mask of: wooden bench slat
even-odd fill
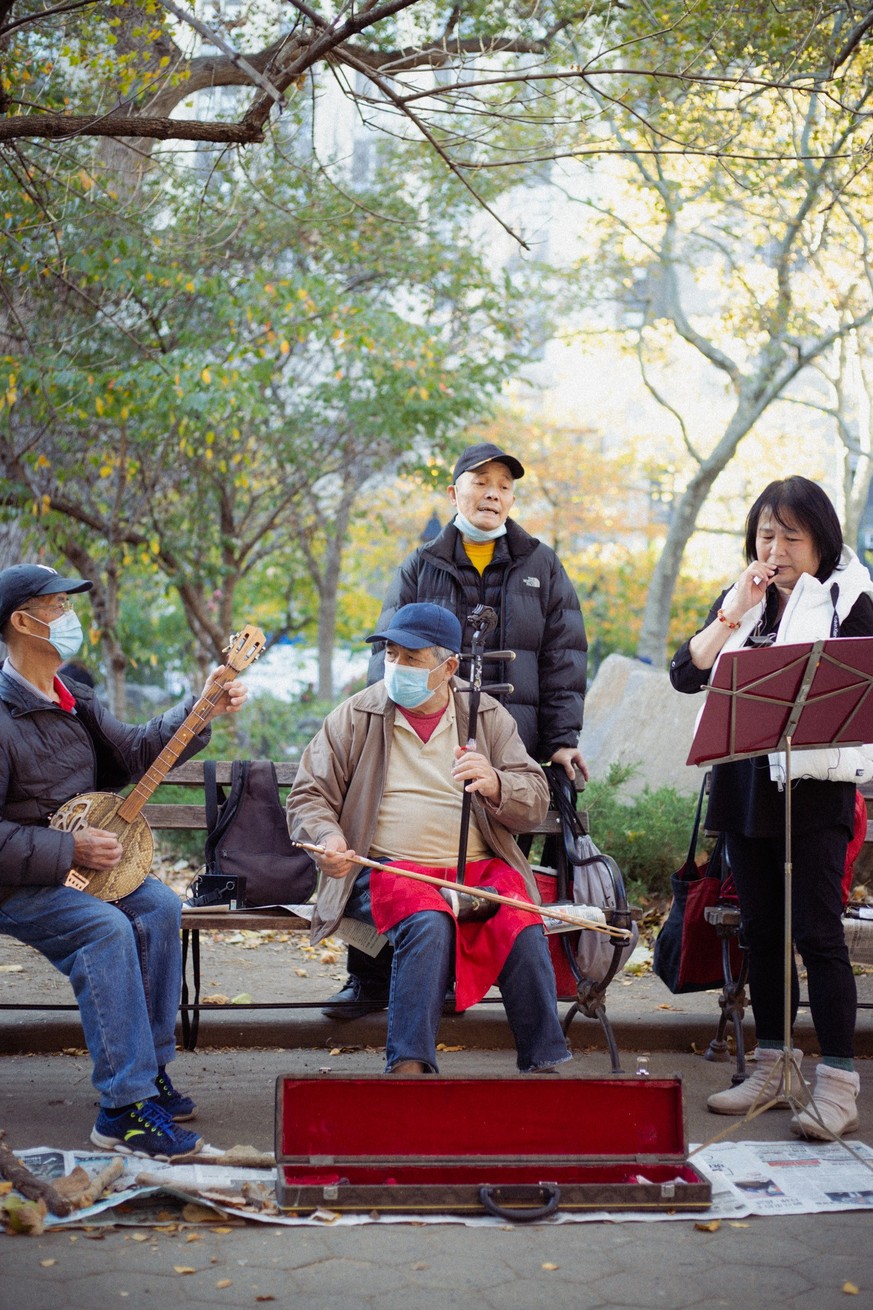
[[[169,772],[163,785],[203,785],[203,760],[194,759],[177,766]],[[297,773],[298,764],[293,762],[275,762],[279,786],[291,786]],[[231,777],[232,761],[216,761],[216,776],[219,783],[225,785],[230,783]]]
[[[210,929],[236,931],[243,929],[248,931],[265,929],[295,931],[309,931],[311,925],[307,920],[289,912],[252,910],[232,911],[228,910],[224,911],[213,907],[200,909],[183,906],[182,915],[182,929]]]
[[[144,806],[143,814],[151,828],[166,830],[205,830],[206,824],[204,805],[164,803],[154,803]]]

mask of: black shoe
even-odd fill
[[[329,1019],[342,1022],[351,1020],[386,1009],[388,1005],[388,996],[377,994],[371,991],[355,976],[350,976],[342,988],[328,999],[327,1003],[321,1010],[322,1015]]]

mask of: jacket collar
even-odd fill
[[[514,562],[530,555],[539,543],[538,539],[529,534],[509,517],[506,521],[507,533],[495,541],[495,560],[499,560],[501,555],[505,552],[505,557]],[[442,530],[438,536],[421,547],[421,554],[446,564],[457,565],[459,552],[463,562],[467,562],[463,551],[462,538],[460,533],[453,523],[449,523]]]
[[[45,708],[53,703],[31,693],[20,681],[10,676],[0,667],[0,698],[10,709],[14,713],[18,714],[27,712],[36,708]]]
[[[0,667],[0,698],[9,708],[13,714],[29,713],[35,709],[58,708],[55,703],[33,694],[18,680],[8,676],[2,667]],[[75,695],[77,712],[85,702],[89,704],[93,699],[93,690],[78,683]]]

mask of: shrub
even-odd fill
[[[580,807],[588,810],[590,834],[597,846],[615,859],[624,874],[630,899],[661,898],[670,895],[670,876],[685,860],[696,806],[696,797],[681,794],[671,787],[649,788],[634,796],[622,797],[621,790],[637,770],[635,766],[613,764],[604,780],[590,782],[580,798]]]

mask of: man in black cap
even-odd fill
[[[117,902],[104,901],[79,888],[74,866],[100,871],[117,867],[125,850],[113,832],[90,826],[67,832],[48,826],[52,814],[74,795],[101,790],[116,791],[143,776],[193,708],[194,697],[144,725],[127,725],[113,718],[86,684],[57,675],[62,664],[76,656],[84,635],[71,598],[91,589],[91,581],[66,577],[43,565],[23,564],[0,571],[0,634],[9,651],[0,671],[0,932],[38,949],[73,984],[101,1105],[91,1140],[100,1147],[148,1157],[173,1158],[200,1150],[202,1138],[178,1125],[196,1114],[194,1102],[174,1088],[165,1068],[175,1055],[175,1023],[181,989],[180,898],[152,875]],[[247,694],[241,682],[227,684],[212,715],[239,710]],[[182,757],[195,753],[208,742],[209,731],[194,738]]]
[[[456,514],[438,536],[418,547],[400,564],[389,587],[377,627],[387,628],[399,607],[414,602],[433,602],[452,611],[464,627],[463,649],[470,649],[472,629],[467,619],[477,604],[489,605],[498,613],[498,626],[485,637],[485,650],[513,649],[517,658],[507,670],[485,665],[486,680],[513,683],[513,693],[499,697],[514,719],[527,752],[537,761],[560,767],[572,778],[576,769],[587,779],[588,769],[578,745],[586,684],[587,638],[577,594],[556,553],[508,517],[515,502],[514,483],[525,475],[520,460],[489,441],[467,446],[457,460],[448,494]],[[348,979],[322,1010],[326,1017],[345,1021],[386,1007],[390,953],[387,949],[374,961],[356,948],[349,948]],[[372,657],[367,681],[371,684],[382,677],[382,649]]]

